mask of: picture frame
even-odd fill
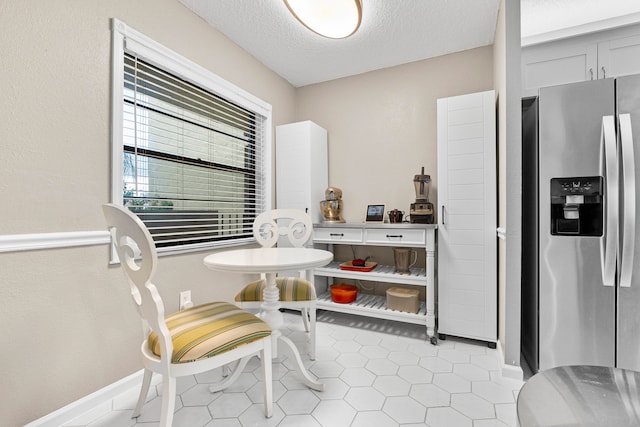
[[[382,223],[384,220],[384,205],[378,204],[371,204],[367,206],[366,217],[365,222],[370,223]]]

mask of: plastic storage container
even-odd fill
[[[388,309],[393,310],[412,313],[417,313],[419,310],[419,302],[418,300],[419,294],[418,290],[400,287],[393,287],[386,290],[387,306]]]
[[[347,304],[355,301],[357,297],[358,289],[356,286],[347,284],[335,284],[330,287],[331,293],[332,301],[338,303]]]

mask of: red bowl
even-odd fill
[[[356,300],[358,289],[357,287],[352,285],[346,284],[336,284],[331,286],[331,294],[333,302],[345,304],[350,303]]]

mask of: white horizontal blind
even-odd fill
[[[263,167],[264,155],[264,117],[246,109],[143,60],[132,53],[124,53],[123,115],[123,203],[139,216],[148,227],[158,248],[193,249],[252,237],[252,224],[255,216],[264,209],[265,184]]]

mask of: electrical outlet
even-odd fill
[[[191,290],[186,290],[188,291],[184,291],[180,292],[180,298],[179,309],[182,310],[188,308],[192,306],[191,297]]]

